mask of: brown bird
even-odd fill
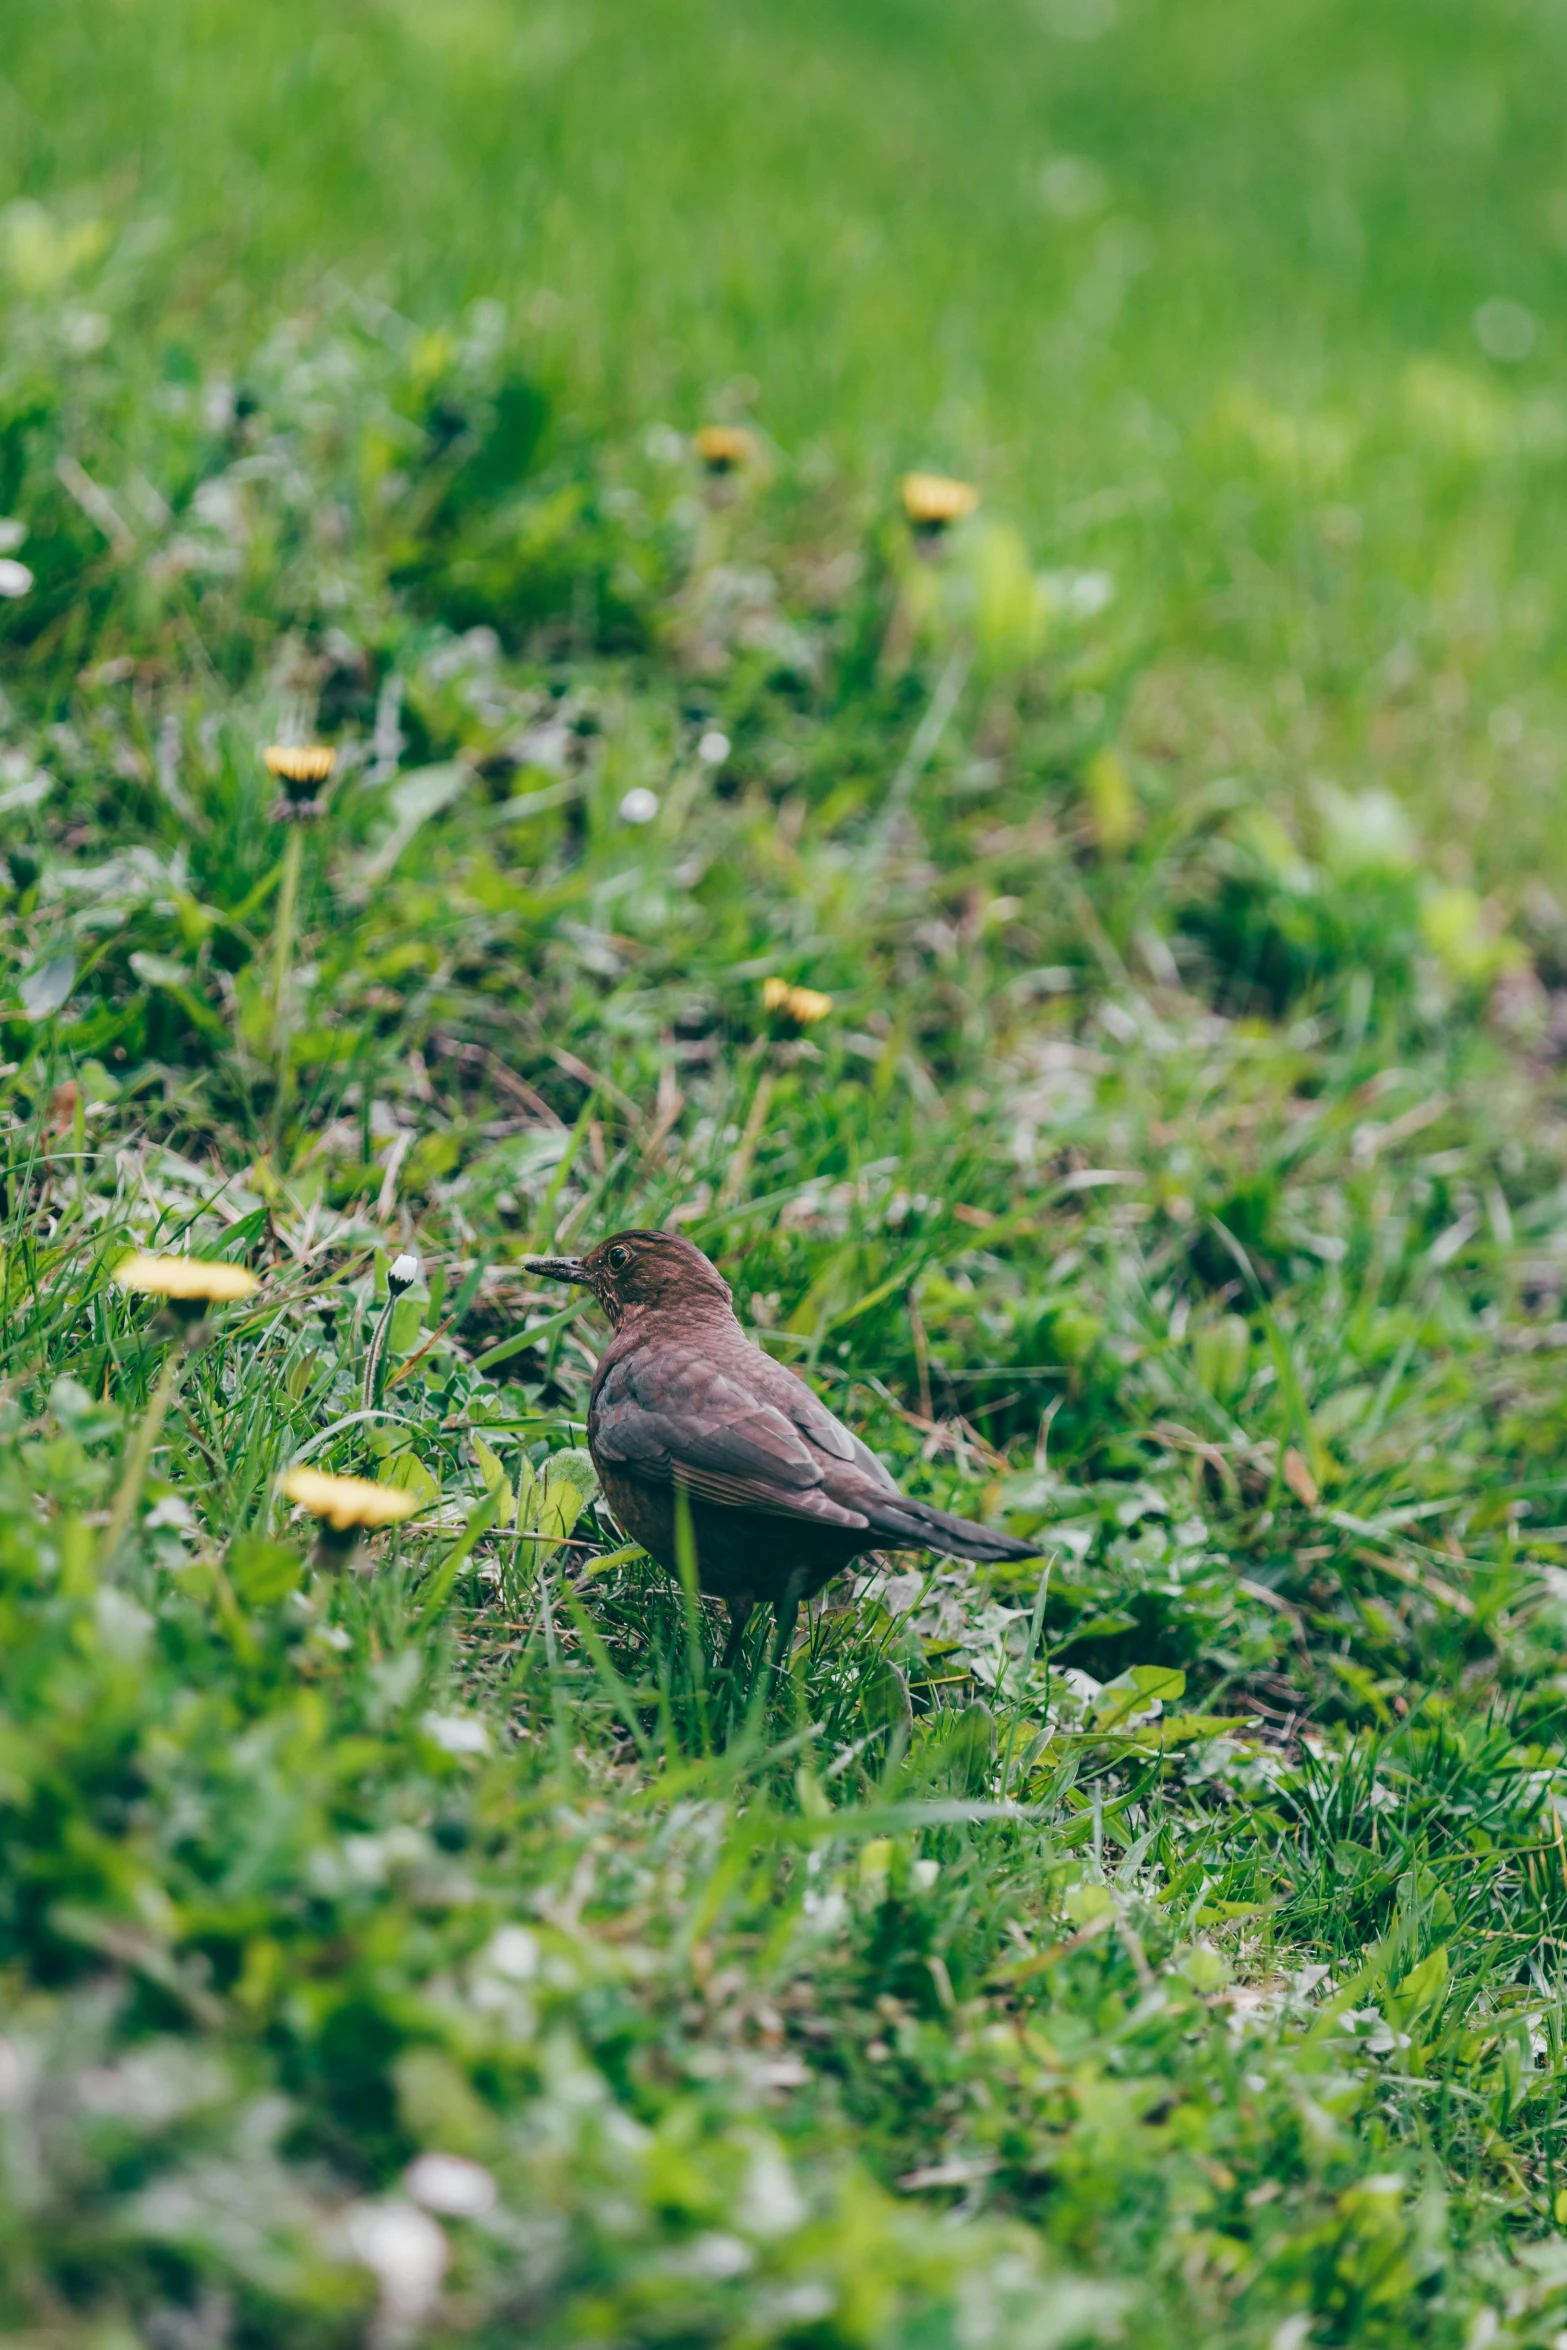
[[[613,1325],[613,1336],[597,1367],[589,1401],[587,1444],[617,1522],[667,1570],[677,1574],[677,1494],[686,1495],[701,1589],[727,1601],[734,1629],[725,1663],[733,1661],[747,1618],[756,1602],[772,1602],[777,1619],[776,1661],[786,1652],[799,1606],[856,1556],[871,1549],[929,1548],[983,1562],[1017,1561],[1039,1555],[1033,1546],[903,1495],[882,1461],[829,1411],[803,1381],[748,1340],[734,1313],[730,1290],[713,1265],[686,1239],[662,1231],[630,1230],[611,1235],[584,1258],[529,1258],[529,1272],[589,1288]]]

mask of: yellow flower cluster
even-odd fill
[[[122,1261],[111,1276],[117,1285],[128,1292],[164,1298],[175,1303],[231,1303],[254,1294],[259,1285],[257,1277],[244,1267],[235,1264],[192,1257],[137,1253]]]
[[[326,746],[274,746],[264,751],[264,763],[271,774],[289,786],[320,785],[332,775],[336,758],[334,750]]]
[[[782,1012],[800,1027],[812,1025],[826,1017],[833,1010],[833,998],[829,995],[807,987],[795,985],[780,977],[771,976],[762,983],[762,998],[764,1009],[770,1013]]]
[[[694,437],[695,452],[705,467],[712,473],[729,473],[751,464],[757,455],[758,445],[754,434],[742,427],[711,424],[699,428]]]
[[[415,1496],[404,1488],[384,1485],[353,1476],[336,1476],[301,1465],[288,1471],[281,1482],[284,1495],[341,1533],[357,1529],[375,1529],[399,1523],[412,1515],[418,1505]]]
[[[914,471],[904,477],[900,486],[906,516],[917,529],[940,530],[971,515],[980,503],[979,491],[972,484],[945,476]]]

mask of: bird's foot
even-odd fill
[[[776,1628],[769,1667],[770,1676],[774,1682],[787,1664],[799,1611],[799,1602],[797,1598],[775,1601]]]
[[[731,1626],[729,1638],[721,1660],[720,1672],[732,1674],[743,1657],[745,1631],[754,1606],[753,1600],[748,1595],[741,1595],[727,1601]]]

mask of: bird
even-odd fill
[[[701,1591],[727,1602],[733,1631],[723,1664],[732,1669],[753,1607],[770,1601],[776,1617],[773,1671],[789,1650],[800,1605],[866,1550],[926,1548],[988,1564],[1037,1558],[1037,1547],[904,1494],[881,1459],[831,1412],[803,1380],[748,1339],[735,1313],[730,1288],[711,1261],[685,1237],[661,1230],[632,1229],[613,1233],[584,1257],[534,1256],[524,1261],[532,1275],[589,1289],[613,1328],[592,1380],[587,1421],[588,1448],[609,1506],[621,1528],[670,1573],[678,1575],[683,1496]]]

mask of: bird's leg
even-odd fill
[[[720,1670],[725,1673],[733,1672],[743,1652],[744,1633],[754,1605],[752,1597],[748,1594],[740,1594],[727,1601],[731,1627],[729,1638],[721,1662]]]
[[[774,1601],[776,1628],[770,1663],[770,1675],[775,1682],[789,1654],[799,1611],[799,1598],[792,1593],[787,1597]]]

